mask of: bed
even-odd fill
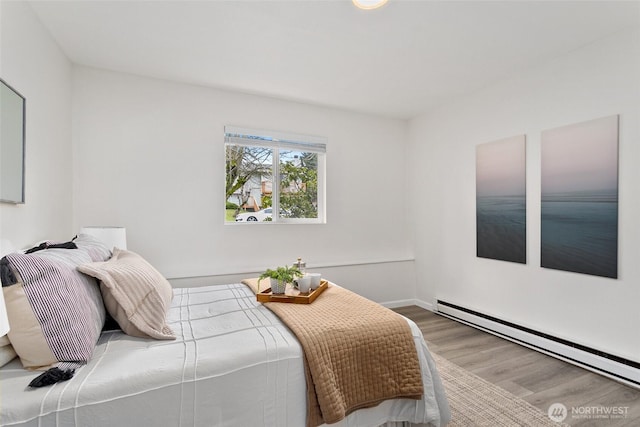
[[[76,370],[72,379],[45,387],[31,388],[27,386],[35,375],[33,371],[24,369],[18,357],[0,368],[0,426],[133,426],[137,425],[176,426],[305,426],[307,422],[305,359],[302,347],[289,328],[270,310],[257,301],[253,290],[241,283],[192,288],[173,289],[165,320],[165,332],[171,330],[176,339],[154,339],[131,336],[120,330],[102,331],[89,360]],[[419,361],[424,392],[421,399],[401,399],[387,400],[376,406],[357,410],[332,426],[374,426],[404,422],[419,425],[446,425],[450,416],[445,394],[434,363],[419,329],[411,320],[405,319],[411,330]]]

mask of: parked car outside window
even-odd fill
[[[236,222],[253,222],[264,221],[268,219],[266,218],[272,219],[272,207],[260,210],[256,212],[249,212],[238,214],[235,218]]]

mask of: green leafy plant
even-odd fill
[[[275,269],[268,269],[260,275],[258,282],[258,286],[260,283],[260,281],[266,278],[275,279],[281,281],[285,283],[291,283],[295,278],[303,276],[302,272],[296,267],[290,266],[282,266]]]

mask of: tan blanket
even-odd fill
[[[307,427],[314,427],[324,423],[335,423],[357,409],[374,406],[388,399],[401,398],[420,399],[423,392],[420,367],[411,330],[405,319],[396,313],[343,288],[331,285],[311,304],[296,304],[272,302],[263,304],[278,316],[295,334],[303,347],[305,358],[305,371],[307,378]],[[246,279],[244,283],[256,291],[257,279]]]

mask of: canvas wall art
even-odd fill
[[[618,250],[618,116],[616,115],[546,131],[542,133],[541,146],[541,266],[549,268],[612,278],[617,278]]]
[[[478,145],[476,149],[476,211],[477,257],[487,258],[526,264],[526,137],[522,135],[493,142]]]

